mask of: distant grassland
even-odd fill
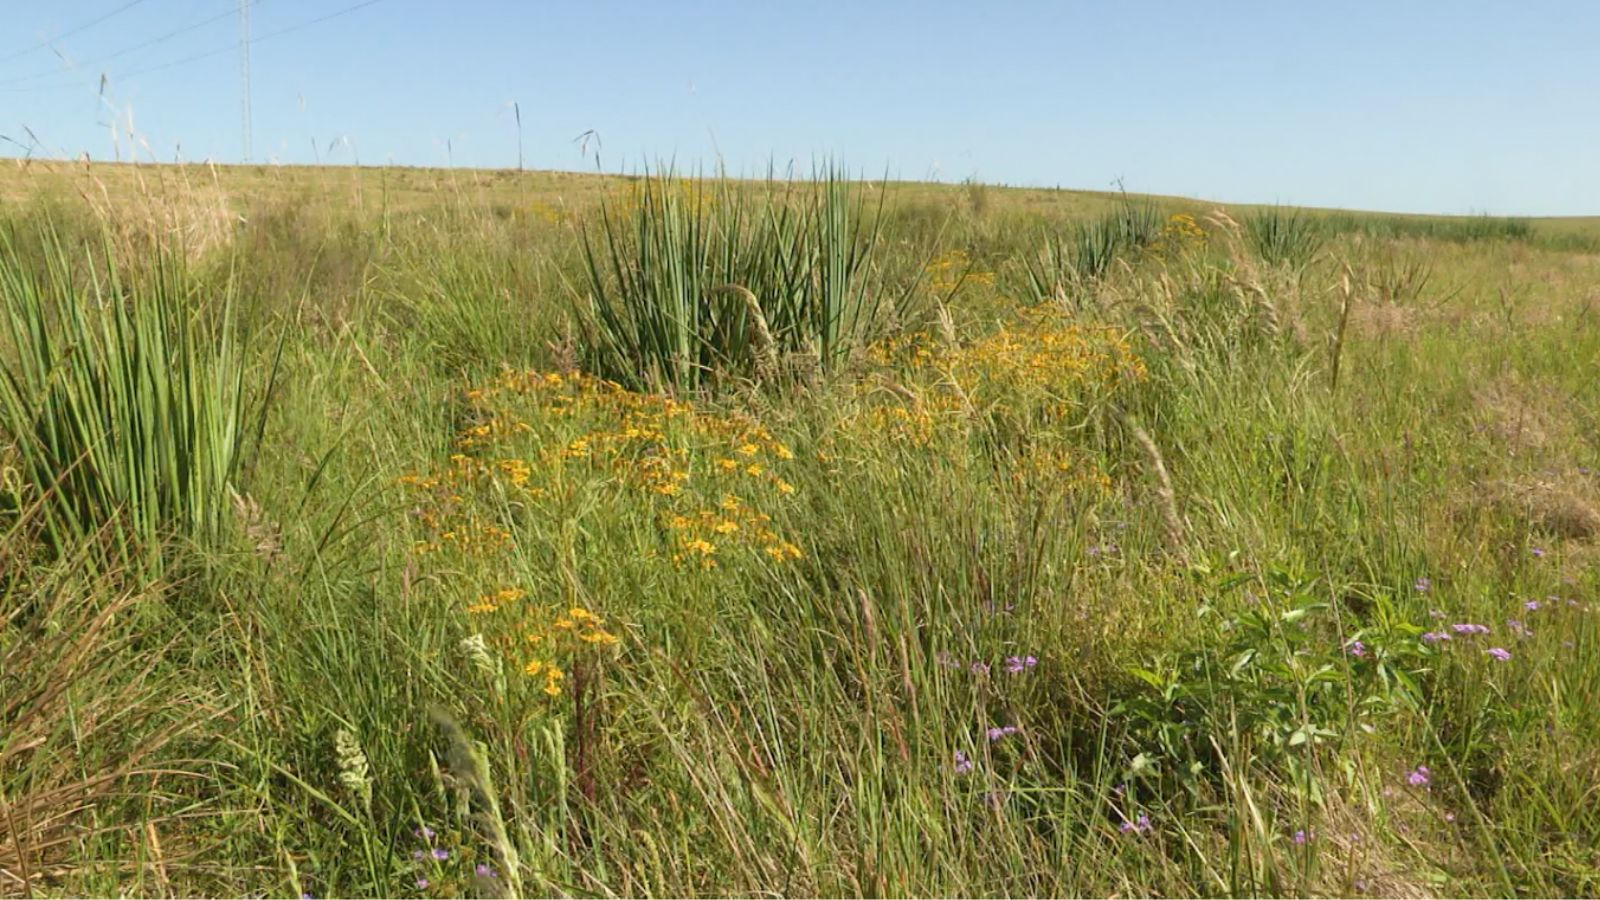
[[[314,196],[320,202],[358,213],[418,211],[451,202],[501,215],[510,214],[516,205],[540,204],[558,208],[581,208],[635,177],[577,172],[330,166],[88,164],[44,161],[13,161],[0,166],[0,200],[12,205],[94,195],[114,201],[146,194],[219,191],[228,198],[228,209],[242,213],[255,206]],[[1600,238],[1600,217],[1527,217],[1413,215],[1307,208],[1299,211],[1329,233],[1360,232],[1386,237],[1425,237],[1456,241],[1510,236],[1585,248]],[[893,199],[906,205],[967,202],[1010,215],[1051,218],[1088,216],[1109,210],[1125,196],[1114,192],[888,181]],[[1185,198],[1149,197],[1171,212],[1198,213],[1220,208],[1239,218],[1271,207],[1258,204],[1219,203]],[[870,172],[862,172],[861,178],[876,184]]]
[[[1154,895],[1593,896],[1600,892],[1600,343],[1600,220],[1409,216],[1235,205],[1125,194],[819,178],[788,182],[413,169],[34,164],[0,165],[0,894],[225,896]]]

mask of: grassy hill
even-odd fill
[[[29,163],[0,173],[0,895],[1096,895],[1161,894],[1591,895],[1600,890],[1600,706],[1600,380],[1600,220],[1403,216],[976,185],[726,182],[534,172]]]

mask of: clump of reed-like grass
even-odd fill
[[[624,203],[603,203],[596,225],[583,233],[585,303],[578,310],[585,325],[585,366],[591,370],[632,387],[655,386],[701,389],[726,375],[754,376],[763,357],[803,357],[822,371],[832,370],[883,329],[885,308],[874,266],[880,210],[867,211],[864,192],[831,167],[805,182],[772,182],[754,191],[656,172],[637,179]]]
[[[1151,203],[1124,200],[1114,209],[1097,218],[1078,223],[1065,232],[1047,232],[1037,253],[1022,255],[1023,268],[1029,290],[1036,299],[1063,299],[1078,287],[1103,277],[1118,258],[1134,254],[1155,243],[1161,235],[1162,221],[1159,211]]]
[[[1268,264],[1277,266],[1302,267],[1310,262],[1322,244],[1322,232],[1313,221],[1299,212],[1269,207],[1247,218],[1244,224],[1245,235],[1257,255]]]
[[[124,279],[112,253],[76,255],[51,238],[45,239],[42,265],[17,258],[8,236],[0,236],[0,299],[6,352],[0,358],[0,430],[13,442],[24,489],[43,504],[43,533],[57,555],[95,535],[106,534],[111,560],[159,566],[159,548],[168,534],[201,539],[217,534],[230,509],[229,493],[245,436],[244,366],[231,328],[231,295],[201,297],[179,258],[159,253],[140,274]]]

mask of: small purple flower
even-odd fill
[[[414,831],[415,836],[431,843],[436,835],[436,831],[425,825]]]
[[[1368,884],[1364,878],[1357,878],[1354,881],[1352,886],[1357,893],[1366,893],[1368,889]]]
[[[1541,604],[1539,600],[1535,599],[1531,599],[1524,602],[1523,605],[1524,609],[1528,611],[1536,611],[1541,608]]]
[[[990,742],[997,742],[1005,737],[1020,731],[1020,727],[1013,725],[1009,725],[1001,727],[992,727],[987,730],[987,737]]]
[[[437,861],[444,861],[448,860],[450,855],[449,851],[443,848],[434,848],[431,853],[432,858]]]
[[[421,861],[427,858],[427,853],[420,849],[412,851],[412,860]]]
[[[1517,636],[1526,638],[1532,636],[1532,632],[1526,628],[1522,621],[1515,619],[1507,619],[1507,627]]]
[[[300,896],[301,900],[315,900],[314,896],[308,892],[303,892]]]
[[[1458,623],[1451,626],[1452,630],[1459,634],[1465,635],[1478,634],[1490,634],[1490,629],[1486,626],[1474,623]]]
[[[416,888],[420,890],[426,890],[430,885],[430,881],[424,877],[418,877],[415,881]]]
[[[480,863],[475,866],[475,873],[478,877],[486,879],[497,879],[499,874],[489,865],[485,863]]]
[[[1315,838],[1315,831],[1302,830],[1296,830],[1292,836],[1293,843],[1297,845],[1302,845]]]
[[[1414,589],[1420,593],[1426,593],[1432,588],[1432,582],[1430,578],[1423,576],[1416,579],[1414,583]]]
[[[1495,659],[1502,662],[1508,661],[1512,658],[1512,654],[1503,648],[1495,647],[1487,650],[1486,652]]]
[[[1437,620],[1441,620],[1445,618],[1445,614],[1443,611],[1436,609],[1430,609],[1429,614],[1430,618]]]
[[[1454,823],[1456,820],[1456,815],[1452,812],[1446,812],[1444,816],[1445,823]]]
[[[1366,657],[1368,653],[1366,645],[1361,640],[1356,640],[1347,645],[1346,651],[1351,657],[1362,658]]]
[[[1447,633],[1443,632],[1427,632],[1421,635],[1422,641],[1429,644],[1433,644],[1451,640],[1451,636]]]
[[[959,749],[954,752],[954,770],[956,774],[963,775],[972,771],[974,763]]]
[[[1538,547],[1530,548],[1530,553],[1536,558],[1541,558],[1545,556],[1547,552],[1543,549]]]
[[[1014,656],[1008,657],[1005,664],[1005,670],[1011,674],[1019,674],[1037,665],[1037,659],[1033,656],[1029,655],[1024,657]]]
[[[1430,784],[1431,776],[1431,771],[1426,765],[1419,765],[1407,775],[1407,782],[1410,786],[1417,787],[1422,787]]]
[[[987,675],[990,670],[990,666],[986,663],[974,661],[970,666],[970,670],[973,674],[983,676]]]
[[[1140,813],[1134,821],[1129,821],[1125,819],[1119,827],[1120,832],[1124,834],[1134,833],[1141,834],[1148,833],[1152,828],[1151,822],[1147,814]]]

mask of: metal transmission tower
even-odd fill
[[[252,156],[250,62],[250,33],[249,10],[252,0],[239,0],[238,10],[240,30],[240,45],[242,124],[243,158],[245,162],[249,162]]]

